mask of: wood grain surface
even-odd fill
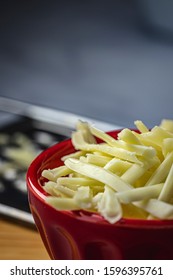
[[[1,218],[0,219],[0,260],[48,260],[50,259],[43,244],[39,234],[36,229],[29,228],[22,225],[16,224],[12,222],[7,221]]]

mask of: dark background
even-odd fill
[[[16,0],[0,1],[0,96],[13,98],[32,103],[79,114],[124,126],[133,126],[134,120],[140,119],[150,126],[160,123],[162,118],[173,118],[173,22],[171,22],[173,11],[171,1],[129,1],[125,0],[75,1],[43,1],[37,0],[23,1]]]

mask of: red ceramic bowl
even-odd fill
[[[169,221],[128,219],[123,219],[115,224],[110,224],[98,215],[91,215],[83,211],[59,211],[44,202],[46,194],[41,186],[41,174],[42,170],[59,166],[63,164],[61,157],[75,151],[70,139],[52,146],[43,152],[33,161],[28,170],[27,175],[27,183],[30,208],[36,224],[48,253],[52,259],[75,259],[90,260],[95,259],[99,260],[104,259],[173,259],[173,220]],[[114,131],[109,134],[116,138],[119,131]]]

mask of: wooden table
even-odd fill
[[[0,260],[48,260],[50,259],[48,255],[40,237],[39,234],[36,229],[27,227],[22,225],[16,224],[14,222],[10,222],[0,217]]]

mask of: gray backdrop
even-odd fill
[[[0,95],[25,101],[95,118],[124,126],[133,126],[134,120],[140,119],[150,126],[158,124],[162,118],[173,118],[173,48],[171,27],[169,30],[155,26],[151,19],[150,10],[143,6],[141,1],[110,0],[90,1],[41,1],[37,0],[25,1],[12,1],[8,0],[0,3]],[[164,15],[160,14],[160,18]]]

